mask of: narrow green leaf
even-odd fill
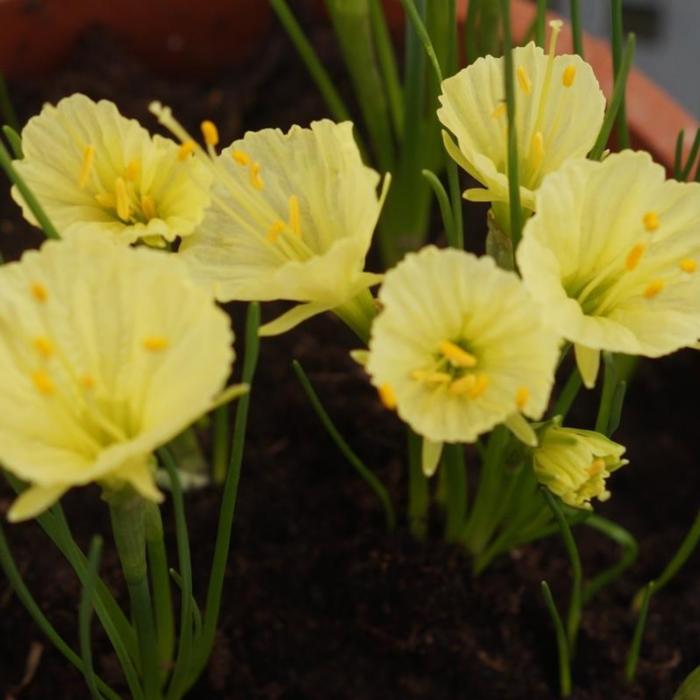
[[[645,588],[640,611],[635,628],[632,641],[626,658],[625,669],[625,677],[627,681],[631,683],[635,678],[643,637],[648,615],[649,603],[655,587],[654,581],[651,581]]]
[[[102,538],[96,535],[91,542],[88,557],[88,567],[86,581],[82,589],[79,609],[78,622],[80,647],[83,664],[83,673],[93,700],[103,700],[103,695],[98,691],[97,677],[93,668],[91,628],[95,590],[102,548]]]
[[[541,588],[545,603],[554,627],[558,653],[559,671],[560,693],[562,697],[568,697],[572,692],[571,669],[571,664],[566,633],[560,616],[548,585],[546,581],[541,581]]]
[[[323,406],[318,396],[300,363],[294,359],[292,364],[293,369],[313,408],[326,431],[340,452],[364,480],[377,497],[383,507],[387,529],[391,531],[395,528],[396,518],[390,495],[382,483],[349,446],[338,430]]]

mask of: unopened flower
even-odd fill
[[[70,240],[45,243],[39,251],[26,252],[21,261],[0,267],[0,383],[0,464],[29,485],[10,509],[11,521],[35,516],[54,503],[71,487],[97,482],[110,490],[129,485],[145,498],[156,501],[162,498],[155,484],[151,453],[209,410],[229,375],[233,355],[231,323],[212,297],[190,280],[183,262],[147,248],[136,249],[115,245],[110,239],[90,234],[77,234]]]
[[[284,330],[316,313],[344,305],[379,280],[379,276],[364,272],[365,259],[380,212],[388,179],[381,197],[376,193],[380,175],[364,165],[352,134],[352,124],[322,120],[311,124],[310,128],[294,127],[286,134],[276,128],[250,132],[220,153],[211,164],[215,174],[211,206],[201,226],[180,248],[180,253],[198,279],[211,286],[219,301],[248,300],[267,301],[279,299],[302,302],[275,327],[268,325],[267,332]],[[166,107],[151,105],[161,122],[183,140],[188,138]]]
[[[534,208],[534,194],[547,174],[557,170],[569,159],[585,157],[595,143],[604,117],[605,100],[591,67],[576,55],[554,56],[561,23],[553,21],[549,55],[533,43],[514,49],[513,57],[516,74],[516,116],[519,172],[523,205],[529,209]],[[469,199],[508,202],[507,151],[507,120],[504,87],[505,58],[489,56],[477,60],[470,66],[443,82],[438,117],[457,139],[458,146],[444,133],[445,146],[453,159],[483,185],[484,189],[467,190],[465,194]]]
[[[576,508],[592,509],[590,501],[594,498],[605,502],[611,495],[606,486],[606,481],[612,472],[627,464],[629,460],[621,459],[627,448],[594,431],[561,427],[561,420],[557,419],[544,428],[540,433],[539,445],[533,452],[533,467],[538,480],[569,505]]]
[[[113,103],[105,100],[94,102],[82,94],[75,94],[53,105],[46,105],[38,116],[31,119],[22,131],[23,158],[14,162],[14,166],[34,193],[63,238],[68,238],[77,232],[88,231],[94,235],[107,234],[116,241],[127,244],[142,240],[155,245],[189,235],[200,221],[209,202],[209,172],[183,152],[177,143],[159,136],[151,136],[137,121],[123,117]],[[13,188],[13,197],[22,207],[25,218],[35,225],[34,217],[17,190]]]
[[[583,160],[572,162],[547,178],[537,194],[537,213],[527,224],[516,256],[525,284],[541,306],[548,324],[576,346],[576,355],[584,382],[590,387],[595,383],[601,350],[652,357],[664,355],[694,343],[700,336],[700,279],[695,271],[700,260],[700,184],[665,180],[665,170],[646,153],[626,151],[599,162]]]
[[[474,442],[479,435],[519,414],[539,419],[548,403],[558,351],[557,337],[543,327],[538,309],[515,274],[498,269],[491,258],[478,258],[465,252],[452,249],[441,250],[431,246],[408,256],[387,274],[378,296],[383,308],[373,325],[367,369],[373,383],[385,396],[390,391],[399,415],[419,434],[431,442]]]

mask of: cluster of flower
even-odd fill
[[[307,128],[253,132],[217,153],[218,133],[211,121],[202,123],[203,148],[156,102],[151,109],[180,142],[150,135],[136,122],[122,117],[113,104],[75,95],[33,117],[22,133],[23,157],[14,164],[63,237],[0,269],[0,375],[0,461],[32,486],[12,506],[11,519],[28,518],[42,511],[72,486],[97,481],[110,490],[128,483],[146,498],[157,500],[151,453],[218,402],[233,359],[230,323],[214,301],[285,299],[299,304],[261,330],[267,336],[286,331],[316,313],[332,310],[368,341],[368,351],[358,354],[384,402],[425,439],[425,471],[434,471],[443,442],[471,442],[503,422],[534,451],[534,468],[540,479],[572,506],[589,507],[591,497],[606,498],[605,477],[622,463],[623,448],[599,435],[539,422],[547,408],[563,343],[572,344],[584,384],[594,386],[601,351],[656,357],[696,343],[700,333],[700,279],[695,273],[700,253],[700,185],[670,181],[646,153],[627,151],[596,161],[586,159],[603,121],[605,101],[591,69],[578,56],[555,56],[556,28],[548,54],[532,44],[514,51],[518,92],[516,116],[522,201],[528,219],[514,257],[518,271],[503,269],[491,258],[431,246],[409,255],[382,278],[363,269],[389,182],[363,164],[349,123],[316,122]],[[444,133],[447,153],[484,187],[465,191],[466,198],[508,208],[507,118],[503,95],[503,59],[486,57],[444,82],[438,118],[457,140]],[[28,219],[35,219],[18,192],[13,193]],[[382,282],[376,303],[367,290]]]

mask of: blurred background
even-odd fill
[[[665,89],[696,117],[700,119],[700,82],[697,77],[700,66],[700,42],[697,37],[700,26],[700,2],[696,0],[626,0],[624,10],[625,30],[637,33],[637,47],[634,64]],[[581,5],[583,25],[585,30],[597,36],[608,37],[610,30],[610,0],[582,0]],[[550,8],[565,16],[569,17],[569,0],[550,0]]]

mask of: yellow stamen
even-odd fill
[[[140,162],[136,159],[132,159],[126,167],[125,173],[126,179],[133,182],[137,179],[140,173]]]
[[[246,166],[250,165],[251,161],[250,156],[246,153],[240,150],[233,150],[231,153],[233,160],[237,163],[242,166]]]
[[[179,148],[178,152],[177,157],[179,161],[184,161],[191,155],[195,152],[196,148],[196,143],[192,140],[187,140],[182,143]]]
[[[50,376],[44,370],[38,370],[33,372],[31,376],[33,382],[37,390],[44,395],[50,395],[54,393],[55,387],[54,383]]]
[[[481,373],[476,376],[476,380],[475,385],[469,393],[470,398],[474,399],[477,398],[483,394],[489,385],[490,381],[489,376],[483,373]]]
[[[420,370],[414,370],[410,375],[413,380],[421,382],[439,384],[449,383],[452,379],[450,375],[444,372]]]
[[[647,231],[652,232],[658,229],[660,225],[660,221],[658,216],[656,212],[651,211],[646,213],[643,217],[643,222],[644,226]]]
[[[654,280],[648,284],[643,294],[645,298],[650,299],[654,298],[661,292],[664,287],[664,283],[663,280]]]
[[[82,387],[87,390],[93,389],[95,385],[95,380],[91,374],[85,373],[80,377],[79,382]]]
[[[83,159],[78,182],[80,188],[83,189],[86,185],[93,165],[95,153],[95,147],[91,145],[86,145],[83,151]]]
[[[526,70],[524,66],[518,66],[516,73],[517,79],[520,87],[526,95],[530,94],[532,90],[532,84]]]
[[[457,396],[469,393],[473,390],[476,384],[476,376],[473,374],[468,374],[456,380],[449,386],[449,392]]]
[[[216,146],[219,142],[219,134],[216,126],[211,120],[206,120],[201,123],[201,130],[205,143],[209,146]]]
[[[586,471],[591,478],[596,476],[605,470],[606,462],[601,458],[595,458],[589,467]]]
[[[118,217],[124,221],[128,221],[130,214],[129,198],[125,182],[120,176],[115,182],[116,210]]]
[[[563,86],[568,88],[572,86],[575,80],[576,76],[576,66],[570,65],[563,71],[562,82]]]
[[[34,346],[38,353],[44,357],[44,358],[48,358],[53,355],[54,351],[54,345],[52,341],[48,338],[41,336],[34,339]]]
[[[697,262],[693,259],[687,258],[689,259],[684,259],[680,261],[679,266],[681,270],[687,273],[692,273],[696,271],[697,267]]]
[[[507,110],[507,106],[505,102],[500,102],[494,109],[492,112],[492,116],[494,119],[498,119],[506,114]]]
[[[107,192],[100,192],[95,195],[95,199],[100,206],[110,209],[114,209],[116,206],[116,199],[113,193]]]
[[[646,245],[639,243],[632,247],[627,255],[625,262],[625,266],[628,271],[631,271],[635,269],[639,263],[646,249]]]
[[[516,405],[519,410],[523,410],[525,407],[529,399],[529,392],[528,387],[522,386],[517,389],[515,399]]]
[[[470,368],[475,367],[477,363],[477,358],[456,344],[448,340],[440,342],[439,350],[443,356],[449,360],[451,364],[457,367]]]
[[[381,401],[384,406],[389,410],[393,410],[397,407],[396,397],[392,387],[387,383],[381,385],[378,389],[378,393]]]
[[[48,293],[46,287],[42,283],[38,282],[33,282],[30,286],[30,291],[35,300],[43,303],[48,299]]]
[[[254,162],[250,166],[250,181],[252,186],[256,189],[260,191],[264,189],[264,181],[261,175],[261,167],[259,163]]]
[[[300,216],[300,210],[298,197],[295,195],[291,195],[288,200],[289,204],[289,224],[294,234],[297,238],[301,238],[302,236]]]
[[[266,235],[266,239],[271,243],[275,243],[285,228],[286,224],[280,220],[275,220],[271,225]]]
[[[141,200],[141,206],[143,214],[145,219],[150,220],[157,217],[157,212],[154,199],[151,195],[142,195]]]
[[[168,340],[163,336],[150,336],[143,339],[143,347],[147,350],[155,352],[163,350],[167,348],[168,344]]]
[[[542,161],[544,157],[544,142],[543,135],[541,131],[537,131],[533,136],[532,143],[532,156],[535,167],[539,166]]]

